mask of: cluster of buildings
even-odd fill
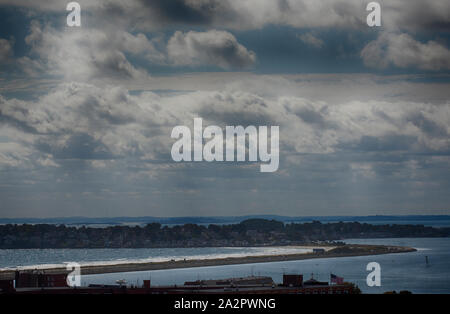
[[[0,293],[25,294],[350,294],[357,293],[357,289],[353,284],[342,282],[336,284],[318,281],[313,278],[303,281],[303,275],[297,274],[284,274],[282,284],[276,284],[271,277],[263,276],[255,276],[210,280],[201,280],[186,282],[182,285],[162,286],[152,286],[150,280],[144,280],[143,286],[127,286],[123,280],[114,285],[106,285],[96,284],[85,287],[69,287],[67,283],[67,273],[47,273],[41,270],[33,271],[16,271],[14,279],[0,279]]]

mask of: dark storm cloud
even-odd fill
[[[226,27],[242,29],[261,28],[268,25],[288,25],[301,28],[306,27],[330,27],[337,26],[347,28],[356,27],[360,28],[366,26],[366,2],[354,1],[330,0],[325,1],[297,0],[202,0],[198,1],[186,0],[165,1],[161,0],[153,1],[137,0],[139,4],[148,10],[150,16],[154,16],[156,21],[169,24],[202,25],[216,27]],[[431,29],[448,31],[450,20],[448,15],[449,5],[447,1],[433,1],[424,5],[423,1],[417,0],[410,1],[396,0],[394,1],[380,1],[382,9],[384,26],[390,29],[427,30]],[[146,24],[153,24],[149,20]]]
[[[138,0],[143,6],[151,11],[152,16],[156,16],[159,21],[171,24],[171,23],[178,24],[191,24],[195,25],[202,24],[211,24],[213,16],[221,7],[221,3],[226,3],[223,1],[197,1],[197,5],[194,1],[178,0],[173,0],[169,1],[163,0]]]
[[[450,31],[450,17],[448,13],[450,8],[450,5],[448,1],[432,1],[429,5],[420,0],[411,0],[409,1],[381,1],[380,3],[382,7],[383,13],[386,13],[388,19],[392,19],[391,23],[392,25],[395,17],[395,24],[397,28],[407,28],[411,30],[423,30],[446,31]]]
[[[170,25],[199,25],[222,28],[226,27],[236,29],[250,29],[261,28],[268,25],[287,25],[300,28],[317,27],[364,27],[367,14],[365,5],[369,2],[334,0],[317,1],[313,0],[174,0],[170,1],[158,0],[132,0],[124,2],[119,0],[89,1],[79,0],[82,8],[94,16],[102,16],[106,23],[110,17],[118,24],[126,23],[128,19],[128,25],[138,25],[143,27],[152,28]],[[380,1],[382,9],[384,27],[391,29],[424,30],[448,30],[450,19],[448,15],[450,4],[445,0],[436,0],[425,3],[419,0],[406,1],[402,0]],[[59,11],[64,7],[59,0],[48,1],[6,0],[0,0],[0,5],[21,7],[39,11]]]

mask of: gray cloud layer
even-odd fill
[[[362,102],[358,100],[322,101],[294,96],[280,96],[275,86],[263,86],[264,80],[257,83],[264,94],[241,90],[251,81],[236,82],[232,79],[222,90],[202,91],[164,96],[146,92],[134,95],[122,88],[99,88],[92,85],[77,83],[59,85],[37,101],[26,101],[2,98],[0,102],[3,135],[10,140],[0,143],[0,166],[3,171],[26,169],[31,173],[51,173],[60,181],[61,187],[70,186],[68,193],[92,193],[113,199],[117,198],[120,190],[137,193],[132,198],[146,199],[158,191],[191,198],[203,203],[202,208],[210,201],[219,197],[215,189],[227,181],[245,190],[254,189],[254,199],[263,200],[263,194],[273,192],[275,186],[295,185],[310,194],[308,204],[318,206],[316,196],[318,185],[325,189],[332,188],[332,184],[349,184],[348,179],[358,185],[397,181],[414,191],[422,191],[435,188],[434,184],[448,184],[447,179],[434,174],[437,168],[448,167],[450,111],[448,101],[438,104],[422,103],[414,101],[381,99]],[[204,164],[174,164],[170,159],[171,140],[169,135],[172,127],[179,124],[190,125],[195,116],[203,116],[206,125],[268,124],[280,125],[281,155],[282,161],[279,172],[270,178],[259,178],[264,184],[255,184],[257,168],[250,165],[215,165],[210,169]],[[101,179],[106,173],[119,175],[117,185],[108,192],[103,192],[89,180]],[[94,178],[76,179],[72,177],[82,165]],[[290,200],[296,199],[291,195],[282,206],[297,208]],[[366,198],[355,203],[364,208],[368,206]],[[316,80],[315,89],[325,92],[324,86]],[[86,184],[74,187],[74,180],[82,180]],[[211,190],[209,198],[203,194],[208,185]],[[168,202],[155,204],[167,210]],[[295,80],[288,80],[282,86],[290,82],[295,90]],[[420,85],[413,84],[409,89],[417,89]],[[145,186],[153,192],[145,194]],[[335,99],[331,89],[329,99]]]

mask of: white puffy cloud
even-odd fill
[[[412,67],[416,67],[423,70],[430,70],[434,71],[450,69],[450,50],[438,42],[431,40],[425,43],[419,42],[406,33],[382,33],[377,39],[367,44],[361,52],[361,56],[366,66],[384,68],[390,65],[402,68]]]
[[[151,141],[161,135],[157,128],[168,122],[162,117],[163,111],[156,117],[158,109],[151,101],[151,96],[141,95],[138,103],[136,98],[120,88],[111,88],[106,92],[101,88],[79,83],[63,84],[35,102],[2,99],[0,112],[1,122],[31,136],[25,139],[20,139],[22,143],[34,148],[57,159],[111,159],[132,156],[138,157],[142,154],[155,154],[161,147]]]
[[[80,28],[70,28],[56,29],[49,24],[43,25],[36,20],[32,20],[30,26],[30,33],[25,37],[25,41],[31,48],[31,55],[18,58],[17,63],[26,74],[33,76],[44,73],[63,77],[67,80],[85,81],[119,81],[148,79],[148,74],[144,68],[145,63],[161,65],[208,65],[226,68],[245,68],[251,66],[256,60],[255,54],[241,45],[231,33],[223,31],[191,32],[183,33],[177,31],[169,40],[167,44],[162,37],[157,36],[151,39],[141,33],[135,35],[123,30],[94,28],[90,29]],[[140,60],[141,68],[129,61],[131,55]]]
[[[248,50],[243,46],[237,42],[236,38],[231,33],[224,31],[210,30],[206,32],[200,32],[190,31],[186,33],[178,31],[170,38],[167,48],[169,59],[176,65],[215,65],[224,68],[243,68],[251,66],[255,61],[256,57],[254,53]]]
[[[0,63],[6,62],[13,54],[13,47],[14,41],[12,40],[8,40],[0,38]]]
[[[315,48],[322,48],[324,45],[324,41],[319,38],[315,36],[310,31],[309,33],[301,34],[300,34],[297,36],[300,40],[306,44]]]
[[[45,69],[48,73],[61,76],[65,78],[86,81],[93,79],[134,79],[147,77],[146,71],[135,67],[127,59],[126,54],[138,54],[150,61],[159,61],[165,57],[155,48],[155,44],[142,34],[133,35],[125,31],[112,31],[96,29],[75,28],[58,30],[49,25],[44,26],[34,19],[30,26],[30,32],[25,39],[26,43],[31,46],[32,55],[39,57],[33,59],[26,57],[19,59],[19,63],[26,69],[40,68]]]

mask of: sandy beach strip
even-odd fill
[[[302,253],[294,254],[272,255],[248,256],[219,258],[203,259],[181,259],[157,262],[136,262],[101,265],[81,265],[81,275],[110,273],[143,271],[201,267],[228,265],[259,263],[285,261],[302,260],[318,258],[324,258],[347,257],[411,252],[416,251],[416,249],[408,247],[372,245],[345,245],[340,247],[334,248],[321,253]],[[0,279],[14,279],[14,269],[8,269],[6,270],[0,270]],[[39,268],[47,273],[61,273],[66,272],[65,267],[58,267],[54,268]]]

